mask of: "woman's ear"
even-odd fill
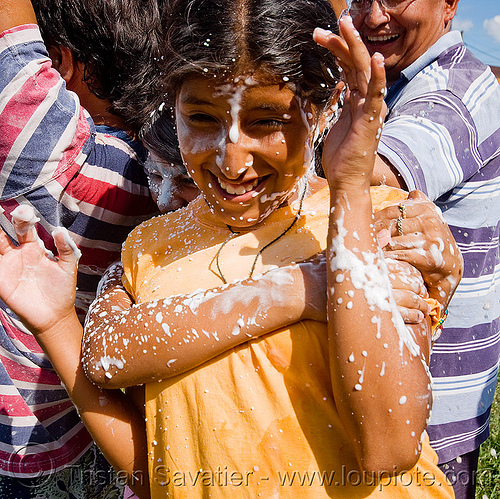
[[[73,55],[72,51],[66,47],[59,45],[51,45],[47,47],[52,64],[53,68],[57,70],[65,81],[67,85],[72,78],[75,72],[76,66],[76,62]]]

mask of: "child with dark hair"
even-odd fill
[[[141,131],[141,140],[148,150],[148,156],[144,166],[148,179],[151,194],[159,209],[163,213],[173,211],[186,205],[199,195],[199,190],[187,172],[183,162],[179,148],[173,120],[168,113],[160,111],[154,114],[153,118]]]
[[[152,95],[157,94],[156,79],[160,35],[159,6],[157,0],[34,0],[34,11],[28,0],[3,0],[0,6],[0,203],[3,213],[0,217],[1,227],[15,240],[17,236],[12,223],[12,215],[21,203],[31,205],[40,221],[39,234],[49,249],[56,252],[50,233],[57,225],[66,227],[82,251],[76,300],[80,318],[84,316],[103,272],[119,255],[121,244],[131,229],[158,211],[150,196],[142,164],[147,153],[135,137],[144,119],[154,107]],[[31,334],[5,304],[0,303],[0,390],[2,419],[0,426],[0,495],[5,498],[43,497],[48,498],[73,498],[116,496],[122,487],[115,485],[112,470],[99,453],[48,359]],[[35,311],[39,304],[32,302]]]
[[[161,37],[160,13],[164,0],[101,0],[97,1],[77,0],[66,2],[59,0],[33,0],[32,2],[42,37],[51,57],[63,47],[70,52],[73,62],[81,67],[83,75],[83,81],[94,96],[107,103],[107,111],[123,119],[126,126],[121,127],[135,135],[157,105],[155,99],[162,94],[157,88],[159,84],[157,65],[161,63],[159,45]]]
[[[0,237],[0,294],[25,319],[55,365],[83,419],[116,469],[143,469],[147,458],[152,497],[203,497],[452,497],[424,433],[432,402],[427,368],[431,339],[431,307],[423,306],[423,321],[406,328],[394,302],[391,280],[373,228],[372,206],[405,200],[400,191],[380,187],[370,191],[370,180],[383,114],[384,77],[383,60],[373,55],[369,83],[348,97],[342,132],[325,138],[328,151],[337,143],[336,153],[322,159],[327,181],[314,176],[314,144],[323,131],[341,90],[337,68],[330,53],[313,42],[314,27],[336,30],[335,14],[325,0],[179,1],[172,2],[166,22],[169,46],[165,54],[168,103],[174,108],[177,134],[183,161],[203,196],[182,209],[145,222],[128,237],[122,255],[125,286],[130,296],[104,282],[87,320],[83,353],[86,372],[103,386],[120,377],[120,387],[145,382],[148,452],[144,451],[140,419],[115,391],[104,392],[84,378],[80,349],[81,327],[67,297],[74,285],[75,251],[64,231],[54,235],[60,257],[58,263],[46,259],[31,228],[22,235],[19,249]],[[19,297],[20,293],[42,302],[36,316]],[[425,288],[412,278],[413,287],[427,300]],[[44,274],[61,279],[56,288]],[[70,331],[70,345],[60,342]],[[289,279],[291,271],[304,278]]]

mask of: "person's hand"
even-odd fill
[[[372,59],[353,24],[351,16],[343,15],[338,20],[340,36],[319,28],[315,29],[314,38],[317,43],[326,48],[334,55],[338,64],[342,69],[345,80],[351,92],[356,92],[362,95],[367,93],[368,88],[371,77]]]
[[[421,273],[412,265],[406,262],[386,258],[385,260],[388,267],[390,280],[393,291],[393,295],[403,319],[407,324],[417,324],[423,321],[430,311],[430,307],[424,298],[428,298],[428,293]]]
[[[0,297],[4,302],[23,322],[33,333],[40,333],[49,329],[60,321],[74,313],[74,303],[76,291],[76,274],[78,255],[78,251],[64,229],[56,229],[53,234],[56,247],[60,256],[56,259],[48,254],[33,227],[26,229],[15,225],[19,246],[15,246],[6,234],[0,228]]]
[[[405,323],[410,324],[420,323],[429,312],[429,306],[424,299],[428,294],[422,275],[415,267],[403,261],[386,259],[394,297],[399,310]],[[323,322],[327,322],[326,309],[326,257],[324,251],[297,264],[302,273],[305,293],[304,300],[305,307],[302,319],[308,319]],[[287,267],[283,267],[281,271],[286,271]]]
[[[433,203],[420,191],[411,191],[407,200],[403,202],[404,208],[404,219],[402,215],[402,209],[397,206],[391,206],[384,209],[375,214],[375,227],[380,239],[386,239],[382,243],[386,257],[407,262],[416,267],[422,274],[430,296],[438,301],[445,310],[461,278],[463,269],[463,260],[458,247],[438,207]]]
[[[339,19],[339,26],[342,38],[328,31],[318,28],[313,32],[315,41],[332,52],[343,70],[348,88],[347,89],[341,115],[337,123],[333,125],[325,139],[323,153],[323,169],[331,187],[342,189],[343,185],[369,186],[382,125],[387,109],[384,101],[386,80],[383,55],[377,53],[370,57],[349,16]]]

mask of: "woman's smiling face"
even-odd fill
[[[312,143],[316,118],[313,110],[307,101],[301,101],[288,85],[272,82],[268,79],[252,77],[241,77],[226,83],[200,76],[189,79],[181,87],[176,99],[176,113],[177,131],[181,153],[189,173],[221,221],[236,228],[249,228],[261,222],[275,209],[291,198],[298,181],[308,169],[313,157]]]

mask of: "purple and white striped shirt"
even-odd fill
[[[402,72],[401,78],[390,87],[386,100],[390,111],[382,133],[379,154],[387,158],[400,172],[409,188],[422,190],[440,207],[464,256],[464,276],[449,306],[449,315],[442,334],[434,346],[430,366],[433,379],[433,411],[428,432],[441,463],[449,461],[478,447],[489,435],[489,416],[496,383],[500,353],[500,270],[499,243],[500,199],[500,86],[489,68],[476,59],[465,47],[458,32],[452,31],[444,36],[420,58]]]

